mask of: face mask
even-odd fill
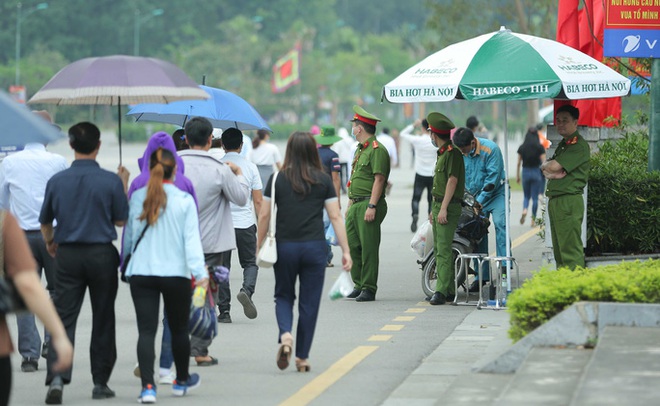
[[[433,146],[433,147],[438,148],[438,146],[436,142],[435,137],[432,136],[431,138],[431,142]]]
[[[353,139],[356,139],[355,128],[355,127],[351,129],[351,135]]]

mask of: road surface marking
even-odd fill
[[[370,341],[376,341],[381,342],[388,341],[394,336],[392,335],[373,335],[367,340]]]
[[[383,331],[398,331],[402,330],[405,326],[400,324],[396,325],[390,324],[391,325],[386,325],[381,328],[380,330]]]
[[[418,308],[410,308],[406,310],[405,313],[422,313],[426,311],[426,309]]]
[[[393,321],[400,322],[412,321],[417,317],[415,316],[398,316],[393,319]]]
[[[337,381],[345,375],[358,364],[377,349],[380,346],[359,346],[339,360],[293,395],[280,404],[282,406],[307,405]]]
[[[511,245],[511,249],[513,249],[521,245],[529,239],[538,233],[540,229],[539,227],[535,227],[513,240]],[[492,257],[497,256],[497,252],[493,252],[489,254]]]

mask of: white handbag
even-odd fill
[[[257,264],[259,267],[266,268],[272,267],[277,261],[277,246],[275,237],[276,217],[275,190],[275,184],[277,176],[279,172],[274,172],[271,185],[271,212],[269,228],[267,235],[257,255]]]

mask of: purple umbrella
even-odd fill
[[[60,105],[78,105],[82,104],[105,105],[118,105],[119,133],[120,165],[121,163],[121,105],[126,104],[151,103],[168,103],[181,100],[205,99],[210,96],[174,64],[154,58],[119,55],[81,59],[66,66],[54,75],[27,103],[46,103]]]

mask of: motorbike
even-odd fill
[[[454,264],[459,255],[474,252],[483,238],[488,234],[488,229],[490,225],[490,220],[483,213],[480,205],[476,200],[474,196],[466,190],[461,203],[462,209],[457,228],[454,234],[452,243],[453,261]],[[421,258],[417,262],[421,267],[422,273],[421,284],[424,293],[428,299],[434,294],[437,280],[436,263],[436,259],[432,243],[427,243],[425,251]],[[466,281],[469,274],[476,274],[467,260],[457,274],[457,285],[462,286],[466,293],[467,291]],[[487,192],[494,189],[494,184],[488,184],[482,190]]]

